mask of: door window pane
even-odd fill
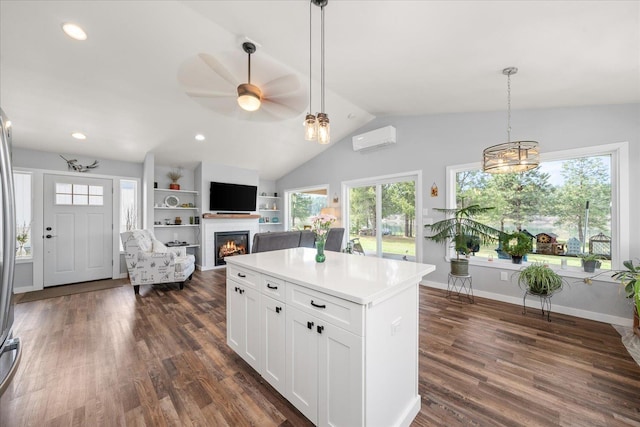
[[[84,184],[78,184],[56,183],[55,188],[56,193],[55,200],[57,205],[72,205],[85,206],[89,205],[96,206],[101,206],[105,203],[103,197],[104,190],[102,186],[92,186]]]
[[[366,254],[376,256],[377,252],[376,225],[376,186],[363,186],[361,187],[354,187],[349,189],[349,222],[348,226],[349,234],[349,239],[360,245]]]
[[[413,181],[400,182],[387,184],[382,185],[382,217],[381,224],[382,228],[381,232],[383,257],[391,258],[395,258],[415,261],[415,182]]]

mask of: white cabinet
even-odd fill
[[[227,343],[232,348],[250,365],[260,372],[260,293],[256,290],[240,282],[233,280],[227,280],[227,301],[229,313],[227,321]]]
[[[232,257],[227,260],[227,343],[313,423],[320,426],[408,426],[420,409],[420,397],[418,393],[418,281],[435,268],[429,265],[356,256],[332,252],[323,265],[315,263],[315,250],[307,248],[290,249]],[[250,289],[260,295],[259,319],[253,327],[249,312],[255,308],[247,301]],[[257,366],[253,355],[255,342],[259,343],[260,352]]]
[[[363,338],[294,308],[289,306],[287,314],[287,383],[286,398],[316,425],[347,426],[363,426]]]
[[[261,361],[260,359],[261,368],[259,371],[266,380],[279,392],[284,396],[286,391],[285,377],[286,373],[285,371],[286,327],[286,308],[285,304],[266,295],[261,295],[261,305],[260,309],[261,315],[261,340],[260,351]]]

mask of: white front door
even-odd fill
[[[112,232],[112,180],[81,176],[73,176],[44,174],[44,287],[103,279],[112,277]]]

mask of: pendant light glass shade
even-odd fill
[[[307,114],[305,118],[304,127],[305,125],[305,140],[309,141],[313,141],[317,139],[317,125],[315,116],[311,114]]]
[[[539,165],[539,151],[538,142],[534,141],[518,141],[500,144],[486,148],[483,152],[483,171],[489,173],[497,174],[508,173],[518,173],[533,169]]]
[[[502,70],[503,74],[507,76],[508,86],[508,105],[507,136],[508,142],[492,146],[483,150],[483,172],[494,174],[521,173],[535,168],[540,164],[539,151],[539,144],[535,141],[511,141],[510,135],[511,131],[511,91],[510,76],[518,72],[517,67],[509,67]]]
[[[315,116],[309,112],[306,116],[304,121],[305,133],[305,140],[312,141],[318,141],[319,144],[330,144],[330,125],[328,115],[325,111],[325,102],[324,47],[325,40],[324,33],[324,7],[328,4],[328,0],[310,0],[309,29],[309,71],[310,75],[309,86],[309,102],[310,112],[312,107],[311,99],[312,89],[311,91],[312,49],[312,25],[312,14],[311,10],[313,5],[320,7],[321,11],[321,59],[320,63],[321,67],[321,111]]]
[[[261,104],[261,98],[262,94],[260,89],[256,86],[249,83],[245,83],[240,85],[239,85],[237,89],[238,95],[237,101],[240,107],[247,111],[255,111],[259,109]]]

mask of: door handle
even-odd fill
[[[53,237],[58,237],[55,235],[48,234],[45,236],[48,240],[49,239]]]

